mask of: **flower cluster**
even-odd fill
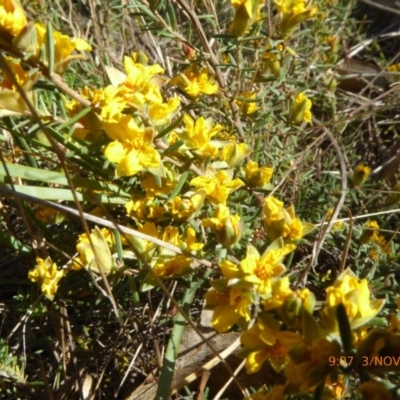
[[[309,289],[291,281],[290,258],[315,226],[300,219],[303,210],[272,195],[276,161],[261,150],[262,141],[251,143],[245,139],[258,127],[274,123],[264,117],[264,100],[259,83],[277,80],[290,89],[280,99],[285,106],[280,120],[288,130],[313,121],[312,104],[303,86],[301,90],[283,79],[288,62],[295,54],[288,45],[292,32],[302,22],[316,16],[318,11],[311,0],[274,0],[276,29],[264,43],[243,36],[256,34],[266,16],[261,13],[265,2],[257,0],[231,0],[232,21],[224,35],[237,44],[237,53],[251,44],[260,49],[257,71],[252,67],[251,83],[226,84],[222,66],[233,69],[235,58],[217,65],[209,42],[209,54],[190,49],[190,61],[169,81],[161,64],[151,64],[145,54],[135,52],[123,59],[123,71],[107,67],[108,83],[103,87],[83,87],[73,99],[64,100],[65,117],[73,121],[66,142],[83,151],[74,159],[80,166],[90,145],[98,146],[97,156],[101,161],[96,173],[88,172],[101,190],[112,186],[124,193],[124,216],[134,235],[123,235],[98,226],[77,236],[76,253],[62,270],[50,259],[37,258],[35,267],[29,271],[28,278],[39,285],[44,296],[53,301],[61,280],[69,270],[99,275],[103,279],[123,277],[124,269],[119,269],[126,258],[135,265],[130,272],[141,278],[140,291],[148,291],[161,285],[160,280],[184,279],[190,274],[195,277],[200,263],[215,266],[205,298],[205,307],[212,311],[212,325],[219,334],[238,327],[242,330],[240,355],[246,359],[245,367],[248,374],[259,372],[267,362],[286,379],[286,383],[268,390],[265,386],[247,398],[256,400],[279,399],[299,393],[306,393],[327,382],[339,375],[345,366],[329,362],[356,351],[358,368],[363,357],[378,357],[394,349],[400,353],[400,323],[396,315],[390,316],[390,327],[368,330],[368,325],[382,310],[386,300],[373,298],[367,279],[360,279],[348,269],[341,273],[319,298]],[[31,116],[26,100],[35,103],[34,88],[38,79],[64,73],[72,61],[82,57],[78,52],[91,50],[90,45],[80,38],[72,38],[54,30],[50,41],[47,29],[42,23],[30,24],[21,6],[14,0],[0,0],[0,33],[25,57],[19,58],[8,57],[0,81],[0,116]],[[360,239],[361,243],[373,242],[385,250],[389,247],[375,220],[367,223]],[[379,382],[364,382],[358,389],[364,397],[387,394]],[[359,188],[371,174],[368,167],[360,165],[354,171],[354,185]],[[38,210],[36,218],[46,223],[54,216],[49,210]],[[247,69],[242,67],[238,76],[246,77]],[[336,384],[345,392],[341,376]],[[232,86],[236,93],[227,94]],[[37,65],[29,71],[27,65]]]
[[[90,101],[98,113],[90,119],[84,119],[80,121],[88,133],[93,129],[92,118],[98,117],[101,124],[98,128],[103,128],[112,141],[105,149],[104,154],[110,162],[116,163],[116,177],[135,175],[145,170],[151,171],[157,175],[165,176],[159,152],[155,149],[154,140],[156,133],[156,127],[170,122],[179,109],[180,101],[178,97],[174,97],[165,102],[156,78],[165,71],[158,65],[151,66],[140,63],[147,61],[137,53],[125,58],[124,63],[126,74],[110,68],[108,72],[111,84],[103,89],[92,90],[85,88],[81,94]],[[78,114],[82,109],[81,104],[74,100],[67,105],[71,116]],[[134,113],[129,113],[125,111],[134,109]]]
[[[77,54],[73,54],[75,50],[80,51],[91,51],[91,46],[81,38],[70,38],[56,30],[52,30],[52,37],[54,48],[52,53],[52,60],[50,61],[49,49],[45,50],[48,45],[46,41],[47,29],[43,24],[29,22],[24,10],[17,0],[5,0],[0,2],[0,29],[1,39],[0,44],[8,50],[13,50],[10,44],[14,46],[14,53],[23,53],[23,60],[38,63],[40,67],[48,68],[52,63],[52,71],[48,71],[49,74],[54,73],[63,74],[70,62],[83,56]],[[24,91],[31,104],[33,100],[33,87],[40,76],[39,72],[31,72],[22,67],[21,63],[22,59],[14,57],[7,57],[8,70],[1,70],[0,93],[0,117],[12,115],[25,115],[29,113],[29,109],[19,90]]]

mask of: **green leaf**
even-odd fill
[[[6,163],[6,168],[11,177],[15,178],[19,178],[27,180],[44,182],[66,186],[69,184],[64,174],[56,171],[52,171],[36,168],[26,166],[17,164],[10,163]],[[7,176],[7,174],[3,164],[0,164],[0,176]]]
[[[166,400],[170,399],[170,390],[175,369],[175,365],[186,323],[185,322],[185,317],[180,313],[177,314],[174,320],[174,325],[168,343],[163,362],[163,365],[158,383],[157,393],[154,399],[157,400]],[[197,289],[199,285],[192,286],[184,292],[184,296],[180,305],[185,312],[189,312],[189,308],[193,301]]]
[[[341,302],[337,307],[336,311],[339,328],[340,335],[344,352],[345,354],[349,353],[352,349],[353,345],[352,344],[352,332],[349,320],[344,306]]]
[[[44,200],[52,200],[71,201],[75,201],[72,191],[68,189],[50,188],[35,186],[13,185],[3,185],[10,189],[14,188],[17,193],[25,194]],[[106,204],[126,204],[126,199],[117,197],[111,197],[106,195],[90,193],[79,193],[79,192],[75,194],[79,202],[83,202],[81,201],[96,202]]]
[[[264,253],[264,254],[270,251],[277,250],[278,250],[284,247],[285,244],[283,239],[284,238],[280,237],[275,240],[269,245]]]
[[[157,134],[156,139],[162,138],[164,136],[173,130],[181,123],[183,119],[185,114],[183,113],[177,118],[169,125],[160,132]]]
[[[155,279],[152,274],[148,273],[144,278],[140,286],[140,289],[138,289],[142,292],[148,291],[152,289],[157,286]]]
[[[47,54],[48,68],[50,75],[54,72],[54,64],[55,58],[54,45],[53,28],[51,22],[47,22],[46,33],[46,46]]]
[[[174,199],[180,192],[182,188],[186,181],[188,175],[188,171],[185,171],[181,176],[178,182],[173,191],[168,199],[168,201],[170,201]]]

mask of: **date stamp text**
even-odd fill
[[[381,366],[385,367],[400,366],[400,356],[363,356],[361,358],[359,366],[364,367],[376,367]],[[351,356],[347,356],[335,357],[331,356],[328,360],[329,366],[339,366],[339,365],[344,367],[351,366],[356,362],[355,357]]]

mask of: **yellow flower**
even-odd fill
[[[210,70],[206,68],[199,69],[197,66],[193,65],[186,69],[180,74],[171,79],[170,83],[178,86],[191,96],[196,97],[202,94],[206,94],[211,95],[218,91],[218,86],[212,78]]]
[[[365,327],[362,327],[352,331],[352,342],[355,347],[358,347],[361,342],[367,337],[369,328],[368,326],[363,326]]]
[[[73,133],[73,137],[80,138],[88,140],[93,140],[100,139],[103,135],[103,127],[99,118],[95,112],[91,111],[79,119],[78,123]],[[99,98],[103,92],[103,90],[93,90],[85,86],[80,92],[80,95],[96,104]],[[81,103],[76,100],[71,100],[70,102],[65,104],[65,107],[68,111],[70,117],[73,117],[80,113],[84,108]]]
[[[359,163],[356,167],[354,171],[353,178],[353,183],[355,187],[361,187],[366,181],[370,175],[371,173],[371,168],[367,166],[363,163]]]
[[[195,178],[191,180],[190,185],[197,187],[204,190],[208,199],[215,204],[225,204],[230,193],[231,193],[239,188],[245,184],[239,179],[231,179],[226,171],[221,170],[212,176],[200,176]]]
[[[251,149],[249,147],[246,143],[238,143],[234,142],[224,146],[220,152],[220,159],[224,161],[228,164],[230,168],[234,168],[238,164],[246,157],[251,153]]]
[[[229,29],[230,32],[239,36],[244,35],[250,28],[254,22],[260,18],[260,9],[263,3],[257,0],[231,0],[231,4],[235,9],[235,15],[234,20],[232,24]]]
[[[400,75],[398,73],[400,70],[400,63],[397,63],[387,67],[387,70],[390,72],[394,73],[392,77],[392,79],[396,80],[396,81],[400,80]]]
[[[160,103],[150,102],[148,114],[150,119],[155,126],[161,125],[165,125],[171,122],[173,118],[179,110],[180,102],[180,97],[173,97],[166,102]]]
[[[21,67],[19,60],[9,58],[6,60],[9,68],[10,68],[13,75],[18,84],[23,88],[29,84],[29,86],[33,86],[32,80],[32,76]],[[17,92],[17,87],[13,84],[4,70],[1,70],[1,75],[2,79],[0,85],[1,89],[8,89]]]
[[[263,307],[264,311],[268,311],[279,307],[285,303],[293,294],[293,292],[290,288],[289,283],[289,278],[290,277],[286,276],[273,282],[271,289],[271,296],[263,301]]]
[[[56,215],[58,211],[55,210],[51,208],[42,206],[39,206],[37,209],[35,216],[36,218],[45,223],[47,223],[52,220],[53,220]]]
[[[397,64],[393,64],[387,67],[388,71],[393,72],[399,72],[400,70],[400,63],[395,63]]]
[[[175,251],[162,247],[161,248],[146,240],[134,237],[130,238],[139,253],[147,262],[150,262],[153,272],[159,277],[163,279],[182,276],[192,272],[191,264],[192,260],[190,256],[182,255],[177,255]],[[163,241],[178,247],[184,250],[196,253],[200,251],[205,244],[196,242],[196,231],[190,226],[186,229],[183,235],[179,235],[179,228],[175,226],[165,227],[160,238]],[[143,280],[141,290],[149,290],[158,285],[152,274],[148,273]],[[158,230],[154,224],[147,223],[138,230],[156,238],[160,236]]]
[[[186,256],[181,255],[170,257],[164,255],[164,256],[157,257],[152,260],[152,268],[156,275],[162,278],[167,278],[180,276],[185,274],[191,271],[190,267],[191,263],[191,258]]]
[[[220,334],[228,330],[241,319],[248,321],[250,320],[250,306],[252,302],[251,290],[232,287],[224,290],[218,290],[211,288],[205,295],[206,307],[213,310],[212,325]]]
[[[174,226],[167,226],[164,230],[162,236],[162,240],[166,242],[170,243],[176,246],[179,246],[181,242],[181,238],[179,236],[179,231],[178,227]]]
[[[159,153],[153,148],[139,139],[138,141],[128,141],[123,144],[118,141],[114,141],[109,144],[105,150],[104,154],[109,161],[117,163],[116,173],[116,177],[131,176],[136,174],[147,168],[156,168],[160,166],[161,160]]]
[[[184,250],[186,250],[192,252],[198,252],[204,247],[204,243],[198,242],[196,242],[196,232],[194,228],[190,226],[188,227],[187,227],[182,238],[181,237],[181,242],[180,247]]]
[[[68,36],[64,35],[57,31],[53,32],[54,47],[55,51],[54,58],[54,71],[61,74],[65,71],[67,67],[69,62],[76,59],[82,58],[82,56],[76,55],[71,55],[75,50],[80,51],[90,51],[93,49],[91,47],[85,40],[78,38],[73,39]]]
[[[149,198],[142,198],[137,200],[133,199],[126,203],[125,206],[127,213],[137,220],[142,221],[152,220],[156,221],[162,217],[165,212],[164,207],[160,206],[155,203],[153,199]]]
[[[245,177],[250,187],[257,188],[264,188],[269,184],[272,177],[273,172],[273,168],[269,167],[259,167],[257,162],[249,161],[244,169]]]
[[[94,133],[106,130],[108,135],[114,140],[118,139],[123,140],[127,133],[132,131],[134,127],[132,124],[131,117],[123,114],[123,110],[129,106],[119,94],[119,90],[110,85],[105,88],[97,89],[93,89],[86,86],[79,92],[81,96],[91,101],[95,110],[101,110],[96,114],[93,110],[78,121],[84,127],[78,130],[78,137],[85,137],[89,132]],[[71,117],[75,116],[82,111],[84,107],[77,100],[73,100],[65,105]],[[118,129],[112,129],[117,125]]]
[[[283,36],[285,36],[299,24],[303,21],[314,16],[318,11],[317,7],[311,5],[311,1],[301,0],[274,0],[275,5],[280,13],[280,20],[281,18],[280,28]]]
[[[150,66],[144,65],[135,61],[134,53],[131,57],[124,56],[124,68],[127,74],[127,77],[123,84],[128,89],[133,93],[136,92],[142,93],[147,99],[157,103],[162,103],[162,97],[160,91],[154,89],[159,87],[151,82],[157,75],[165,73],[163,69],[160,65],[156,64]],[[142,103],[140,100],[138,104]]]
[[[302,290],[298,290],[292,291],[289,286],[289,277],[284,277],[273,280],[270,296],[263,299],[262,303],[264,311],[275,309],[277,314],[280,316],[282,321],[290,328],[304,327],[303,318],[303,310],[311,314],[313,313],[316,301],[315,296],[306,288]]]
[[[293,123],[298,123],[303,121],[311,123],[312,119],[312,115],[311,111],[312,103],[310,99],[306,96],[304,92],[303,92],[296,95],[292,107],[290,114],[290,118]]]
[[[243,98],[243,100],[235,99],[235,101],[239,108],[244,114],[249,115],[253,114],[254,113],[260,109],[257,105],[256,96],[257,98],[257,93],[253,93],[249,91],[243,91],[238,94],[238,98]]]
[[[182,198],[177,196],[172,200],[170,205],[169,210],[173,217],[180,220],[189,220],[194,217],[196,213],[200,211],[204,201],[205,193],[202,189],[192,195],[190,198]]]
[[[375,220],[371,220],[373,221],[367,221],[364,225],[364,229],[360,238],[360,241],[363,243],[374,242],[378,242],[379,240],[379,234],[378,236],[379,230],[379,226],[377,221]]]
[[[118,119],[112,120],[104,116],[105,110],[109,109],[110,111],[114,108],[119,109],[118,103],[123,104],[123,108],[136,108],[145,119],[149,119],[155,126],[169,123],[179,110],[180,100],[178,97],[174,97],[164,102],[160,87],[166,82],[161,75],[164,71],[161,66],[157,64],[149,66],[146,58],[143,54],[133,53],[131,57],[125,57],[124,62],[125,74],[113,68],[108,68],[107,73],[112,85],[111,87],[117,95],[113,100],[116,104],[114,105],[110,104],[110,99],[101,105],[103,108],[102,113],[103,119],[109,122],[118,122],[121,117],[121,114]],[[109,87],[104,90],[111,90]],[[112,115],[117,113],[111,112]]]
[[[262,56],[262,70],[264,73],[268,70],[278,79],[280,71],[281,68],[282,52],[284,48],[281,44],[275,45],[277,46],[272,46],[268,43],[264,52]],[[291,53],[291,49],[287,48],[288,52]]]
[[[124,128],[128,128],[127,134],[123,141],[115,140],[106,147],[104,154],[109,161],[117,163],[116,174],[117,177],[134,175],[140,172],[144,169],[148,169],[152,168],[156,169],[161,166],[161,159],[160,155],[152,145],[153,133],[150,129],[135,130],[137,129],[131,130],[129,128],[132,124],[124,119],[123,118],[119,124],[113,124],[115,130],[120,125],[123,132]]]
[[[333,224],[332,230],[337,231],[343,230],[345,226],[344,222],[342,221],[338,221]],[[334,210],[333,209],[329,209],[326,215],[326,221],[330,221],[334,212]]]
[[[253,246],[248,246],[247,249],[246,258],[241,261],[240,266],[241,271],[244,273],[244,280],[249,283],[261,294],[270,294],[272,287],[272,280],[280,275],[285,271],[285,267],[282,263],[283,257],[294,250],[296,246],[292,244],[287,244],[280,248],[272,250],[268,250],[261,256]]]
[[[285,375],[291,386],[299,392],[304,393],[320,383],[324,382],[329,374],[333,372],[336,366],[329,363],[329,357],[338,359],[341,353],[341,347],[336,340],[331,341],[325,338],[320,338],[296,347],[290,348],[289,355],[292,360],[285,368]],[[284,337],[281,341],[285,342]]]
[[[218,124],[214,125],[211,119],[205,119],[201,117],[196,120],[186,113],[184,117],[185,129],[177,135],[185,141],[185,148],[190,149],[197,150],[197,154],[203,157],[207,157],[214,158],[218,153],[217,147],[211,143],[212,138],[222,130],[222,126]]]
[[[28,274],[28,278],[32,281],[41,284],[41,291],[48,299],[53,300],[58,288],[58,284],[61,279],[65,274],[64,270],[59,270],[56,264],[52,262],[51,258],[49,257],[44,260],[38,257],[36,260],[37,264],[34,269],[31,269]]]
[[[282,237],[284,239],[291,241],[299,239],[312,230],[313,226],[299,220],[295,215],[294,208],[291,206],[285,209],[283,207],[283,203],[272,196],[270,196],[265,199],[263,210],[263,219],[267,235],[272,240]]]
[[[230,247],[237,243],[241,236],[242,232],[243,224],[238,214],[232,216],[230,213],[229,208],[223,204],[218,204],[214,211],[214,216],[211,218],[206,218],[202,220],[203,226],[211,229],[216,236],[218,242],[224,247]]]
[[[241,352],[241,356],[246,356],[246,372],[250,374],[258,372],[261,368],[264,362],[268,360],[275,370],[276,372],[280,372],[290,360],[288,356],[288,351],[287,347],[283,345],[281,341],[282,337],[286,337],[287,340],[299,340],[298,335],[292,333],[287,331],[283,331],[279,330],[279,324],[275,321],[268,321],[268,324],[260,318],[252,327],[244,332],[241,337],[241,343],[244,347]]]
[[[152,260],[154,252],[157,247],[153,242],[142,239],[136,236],[130,236],[130,241],[134,246],[136,250],[142,257],[144,261],[149,262]],[[155,224],[151,222],[147,222],[143,224],[138,223],[138,231],[153,237],[158,238],[159,232]]]
[[[333,286],[328,287],[326,291],[326,304],[324,308],[321,312],[321,320],[324,326],[330,333],[338,333],[338,325],[336,313],[337,307],[340,303],[344,305],[352,329],[358,328],[364,325],[380,312],[385,302],[385,299],[377,300],[370,300],[370,291],[368,285],[368,281],[364,279],[360,281],[355,277],[348,268],[338,277]]]
[[[18,91],[18,90],[4,70],[1,70],[0,95],[0,117],[24,114],[29,111],[28,107]],[[32,101],[32,88],[36,81],[39,75],[39,73],[30,74],[23,69],[19,60],[8,58],[6,62],[13,76],[17,82],[25,92],[29,99]]]
[[[146,190],[146,199],[152,199],[157,196],[164,195],[168,195],[172,193],[176,186],[178,179],[177,174],[170,170],[166,170],[168,171],[167,176],[157,179],[154,174],[145,175],[142,179],[141,183],[141,187]]]
[[[54,53],[54,73],[63,74],[67,68],[69,62],[78,59],[82,59],[83,55],[74,55],[72,54],[75,50],[80,51],[91,51],[92,49],[90,45],[85,40],[78,38],[73,39],[68,36],[63,34],[55,30],[53,31]],[[42,46],[45,46],[46,36],[46,29],[44,25],[40,23],[35,23],[36,39],[36,46],[37,44],[36,53],[38,57]]]
[[[18,35],[27,24],[27,19],[24,11],[22,7],[18,1],[14,0],[0,0],[0,32],[5,32],[12,35],[14,37]]]
[[[154,125],[161,125],[169,123],[178,110],[180,103],[180,98],[174,97],[164,103],[160,88],[161,84],[157,83],[161,79],[160,74],[164,73],[163,68],[157,64],[150,66],[137,62],[137,56],[134,52],[131,57],[124,57],[124,67],[127,74],[126,78],[122,83],[120,87],[122,95],[129,105],[146,112]]]
[[[126,100],[120,95],[120,89],[114,87],[110,85],[103,89],[97,89],[89,92],[91,101],[96,108],[100,108],[100,117],[103,122],[103,126],[107,134],[111,139],[123,141],[126,137],[129,138],[133,136],[133,134],[143,130],[135,123],[136,121],[129,115],[123,114],[124,109],[128,107]]]
[[[235,324],[243,320],[250,321],[250,306],[252,303],[252,298],[251,291],[243,288],[229,287],[228,282],[233,279],[241,277],[241,273],[238,267],[230,261],[223,259],[220,264],[220,269],[225,278],[217,280],[211,282],[212,287],[205,295],[206,305],[207,309],[213,310],[212,326],[220,333],[225,332],[231,328]]]
[[[339,375],[339,377],[334,381],[329,375],[326,379],[322,397],[323,400],[338,400],[347,398],[348,393],[349,391],[347,383],[344,379],[346,375]]]
[[[79,254],[79,256],[74,262],[72,266],[73,269],[78,270],[83,267],[88,268],[98,273],[100,268],[101,268],[106,275],[110,274],[113,265],[110,248],[114,243],[113,237],[111,237],[111,233],[105,227],[101,230],[97,227],[90,232],[90,241],[86,233],[79,235],[79,241],[76,247]]]

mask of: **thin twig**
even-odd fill
[[[213,267],[212,263],[191,253],[182,250],[178,247],[154,237],[116,223],[92,215],[88,213],[82,212],[82,215],[76,210],[66,206],[37,198],[32,196],[17,192],[12,190],[0,183],[0,192],[3,196],[10,197],[17,197],[63,212],[73,215],[77,217],[82,217],[86,220],[111,229],[117,229],[121,232],[153,243],[173,251],[179,254],[190,257],[207,267]]]
[[[332,215],[325,227],[321,232],[319,237],[315,242],[311,258],[308,264],[304,269],[297,282],[297,286],[301,281],[303,286],[305,286],[308,273],[314,267],[317,262],[318,256],[320,251],[327,236],[331,230],[334,224],[336,219],[342,208],[344,203],[347,191],[347,171],[345,159],[342,151],[337,141],[330,131],[319,121],[315,118],[313,118],[313,123],[319,126],[324,132],[329,139],[337,154],[338,155],[341,172],[341,193],[335,207]],[[346,123],[342,130],[343,132],[348,123]]]

